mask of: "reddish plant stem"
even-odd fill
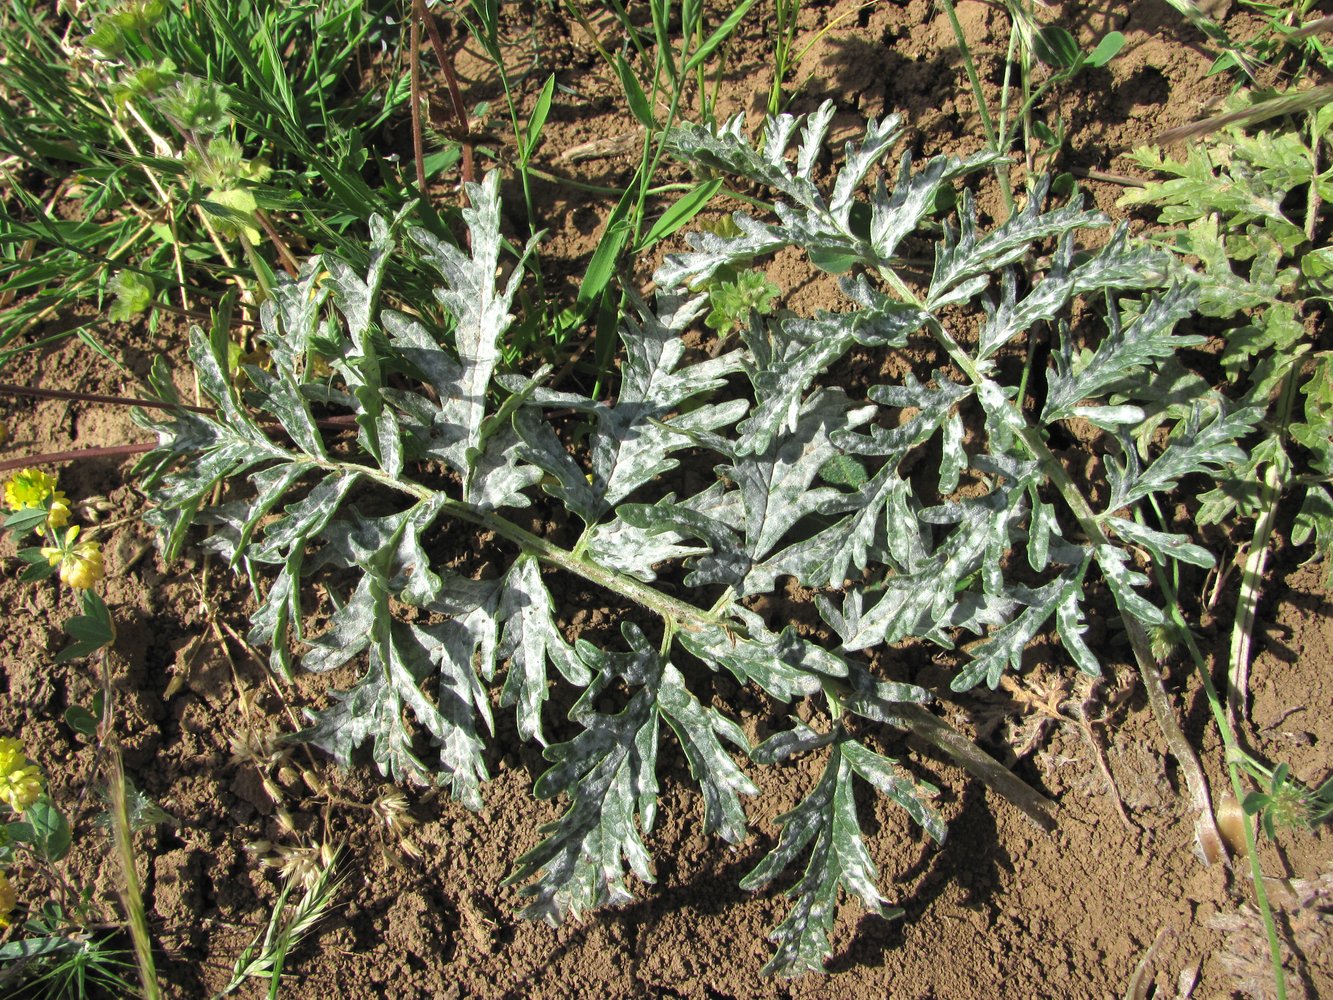
[[[54,452],[13,459],[0,460],[0,472],[36,466],[97,458],[121,456],[145,453],[158,446],[155,442],[140,443],[95,447]]]
[[[153,409],[182,410],[208,414],[215,413],[215,408],[143,398],[92,394],[75,391],[51,389],[0,383],[0,395],[15,395],[39,398],[62,399],[109,405],[136,406]]]
[[[429,203],[429,199],[424,168],[424,145],[422,135],[421,110],[420,55],[420,0],[415,0],[413,15],[410,27],[409,55],[410,69],[410,92],[412,135],[416,177],[419,194],[423,202]]]
[[[469,132],[469,121],[453,65],[453,56],[445,48],[434,17],[425,7],[424,0],[415,0],[434,52],[443,72],[450,97],[452,111],[462,138],[460,142],[462,153],[462,179],[469,183],[475,182],[473,147],[466,137]]]
[[[277,251],[284,268],[292,278],[297,278],[299,274],[299,264],[282,238],[267,213],[261,209],[256,209],[255,216],[265,231],[270,241]]]

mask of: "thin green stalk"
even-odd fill
[[[1304,230],[1308,240],[1314,241],[1316,227],[1322,205],[1318,183],[1311,183],[1307,189],[1307,206]],[[1319,178],[1319,153],[1321,145],[1320,137],[1316,132],[1316,115],[1308,115],[1307,122],[1310,132],[1310,141],[1309,145],[1311,164],[1311,178]]]
[[[159,1000],[161,994],[152,953],[152,945],[135,863],[133,845],[128,813],[123,766],[118,749],[112,748],[108,768],[108,792],[114,842],[117,860],[125,882],[123,894],[135,956],[139,971],[144,1000]]]
[[[1249,755],[1240,747],[1221,698],[1207,668],[1206,661],[1186,624],[1180,608],[1177,588],[1167,576],[1163,568],[1154,562],[1154,573],[1166,600],[1168,613],[1179,632],[1201,679],[1211,713],[1218,728],[1225,750],[1225,760],[1233,794],[1238,803],[1244,800],[1246,792],[1241,779],[1241,764]],[[1287,1000],[1285,976],[1281,960],[1281,947],[1274,918],[1264,885],[1264,878],[1258,857],[1256,840],[1252,824],[1247,820],[1242,824],[1252,884],[1268,942],[1277,1000]],[[1143,523],[1141,512],[1135,511],[1136,520]]]
[[[782,109],[783,82],[790,69],[791,51],[794,44],[801,5],[800,0],[774,0],[774,73],[768,96],[767,108],[770,115],[777,115]]]
[[[1016,20],[1011,19],[1011,27],[1001,87],[1001,94],[997,130],[999,136],[1007,136],[1007,123],[1010,100],[1012,68],[1016,51],[1023,55],[1024,65],[1020,75],[1026,84],[1028,63],[1026,49],[1020,49],[1018,45],[1019,30]]]
[[[949,20],[961,53],[988,145],[997,154],[1007,157],[1007,152],[1000,146],[1000,136],[990,113],[971,51],[956,12],[953,0],[938,0]],[[1013,214],[1015,205],[1007,170],[1007,158],[1005,162],[996,165],[996,176],[1008,213]]]
[[[530,237],[535,237],[540,230],[531,190],[529,160],[532,152],[529,148],[519,121],[517,104],[514,97],[509,72],[497,47],[491,57],[497,68],[509,114],[517,151],[516,169],[519,176],[528,223]],[[528,258],[536,281],[538,299],[544,303],[548,302],[539,255],[534,253]]]
[[[990,114],[972,55],[952,0],[938,0],[940,6],[944,9],[949,20],[964,61],[964,65],[973,93],[986,139],[991,148],[997,150],[998,134]]]
[[[1280,499],[1288,486],[1293,469],[1281,445],[1285,441],[1295,405],[1301,367],[1298,359],[1288,366],[1278,403],[1273,436],[1279,443],[1274,461],[1269,463],[1260,482],[1259,502],[1261,512],[1255,523],[1242,574],[1237,606],[1232,630],[1228,674],[1227,707],[1231,719],[1237,727],[1246,716],[1248,696],[1250,651],[1261,583],[1267,560],[1269,545]]]

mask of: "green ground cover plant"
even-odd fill
[[[386,73],[387,88],[362,88],[360,79],[375,58],[391,59],[393,36],[375,5],[354,0],[313,8],[264,4],[183,6],[154,0],[87,4],[80,21],[63,29],[28,3],[14,2],[0,12],[0,40],[7,61],[0,89],[0,178],[5,182],[6,212],[0,218],[0,360],[76,331],[94,346],[107,339],[100,307],[109,321],[123,321],[148,309],[204,318],[219,296],[219,281],[259,295],[274,273],[311,248],[334,248],[351,258],[361,251],[342,234],[411,196],[396,167],[372,156],[372,139],[407,102],[404,76]],[[441,171],[458,159],[457,146],[434,157],[427,169]],[[42,338],[20,336],[39,327],[49,332]],[[411,289],[410,268],[397,281]]]
[[[129,968],[115,932],[119,924],[89,886],[81,885],[64,864],[75,842],[88,828],[70,823],[82,801],[56,803],[44,775],[17,739],[0,738],[0,799],[8,812],[0,831],[0,927],[8,927],[17,909],[24,913],[17,930],[0,948],[0,984],[23,995],[59,998],[92,996],[99,990],[122,991],[132,989],[122,976]],[[90,708],[72,704],[63,715],[66,726],[97,748],[98,764],[106,763],[107,779],[101,795],[107,807],[93,824],[108,829],[125,880],[122,899],[145,998],[159,995],[130,839],[135,831],[171,819],[125,779],[110,722],[114,708],[105,650],[116,638],[111,613],[95,588],[105,575],[100,541],[83,537],[68,495],[58,488],[56,478],[35,469],[24,469],[5,482],[3,530],[24,539],[35,533],[44,544],[17,548],[18,559],[27,565],[20,579],[31,585],[54,576],[79,595],[81,612],[64,623],[71,642],[55,655],[57,664],[95,656],[101,667],[101,686]],[[29,880],[21,899],[9,880],[9,872],[21,872]]]
[[[1196,307],[1199,291],[1167,253],[1130,239],[1122,225],[1095,251],[1079,239],[1107,221],[1074,201],[1049,205],[1047,182],[1037,180],[1008,222],[982,229],[959,179],[994,166],[994,153],[901,162],[890,186],[876,172],[900,136],[900,120],[871,121],[826,188],[814,179],[833,113],[829,104],[807,119],[771,118],[754,144],[739,123],[673,129],[669,148],[682,161],[765,185],[781,197],[770,220],[736,213],[737,235],[698,234],[657,272],[657,303],[639,302],[619,332],[626,351],[612,402],[545,388],[546,371],[502,375],[498,358],[522,268],[501,288],[494,283],[502,242],[497,174],[468,189],[469,254],[415,227],[406,234],[439,272],[438,300],[455,319],[456,355],[421,321],[378,302],[404,218],[374,220],[369,270],[326,255],[275,287],[261,334],[274,365],[231,381],[221,338],[196,329],[190,357],[216,416],[181,411],[165,421],[140,415],[161,441],[144,466],[168,552],[179,551],[191,523],[205,527],[207,545],[264,592],[249,639],[270,649],[273,669],[327,671],[365,653],[367,673],[312,719],[304,737],[345,763],[365,744],[383,774],[443,784],[472,809],[481,805],[492,684],[552,765],[533,790],[540,797],[565,796],[566,811],[513,870],[534,915],[553,920],[630,897],[626,874],[653,880],[643,836],[655,823],[657,744],[671,730],[703,791],[706,829],[735,843],[749,828],[741,798],[756,791],[735,755],[764,766],[812,752],[826,756],[823,777],[783,819],[781,840],[741,885],[758,890],[795,865],[800,872],[768,971],[790,974],[821,967],[840,893],[878,912],[884,901],[858,823],[852,789],[860,780],[892,798],[935,840],[946,836],[928,785],[883,751],[894,730],[913,730],[948,753],[957,745],[921,707],[931,692],[893,679],[893,648],[918,640],[955,652],[954,690],[998,682],[1051,623],[1074,668],[1096,675],[1101,663],[1083,637],[1088,589],[1109,591],[1142,671],[1156,675],[1145,632],[1167,621],[1148,589],[1143,560],[1211,566],[1214,558],[1171,523],[1154,522],[1151,504],[1196,472],[1212,476],[1245,457],[1237,445],[1262,415],[1174,375],[1176,354],[1201,339],[1176,328]],[[736,344],[708,359],[687,352],[681,336],[706,305],[689,287],[791,245],[841,278],[847,312],[750,317]],[[619,645],[569,644],[555,624],[549,574],[570,574],[649,614],[624,623]],[[699,700],[696,678],[721,670],[782,703],[814,699],[818,725],[798,721],[753,746],[728,711]],[[853,399],[821,378],[851,348],[900,348],[923,336],[939,350],[937,365]],[[787,628],[775,631],[749,604],[789,575],[812,589],[834,648]],[[476,581],[441,566],[432,536],[451,520],[494,534],[501,571]],[[1104,459],[1095,493],[1078,487],[1047,441],[1072,423],[1095,429]],[[892,266],[900,245],[929,223],[944,224],[929,280],[918,286]],[[572,545],[530,533],[517,520],[546,493],[574,517]],[[715,468],[714,482],[680,498],[670,475],[684,459]],[[561,740],[551,743],[548,679],[576,693]],[[355,441],[327,439],[314,413],[349,413],[358,424]],[[1046,370],[1029,371],[1024,338],[1049,330],[1053,358]],[[1150,419],[1169,432],[1144,456],[1130,432]],[[986,316],[975,336],[955,331],[951,314],[964,305]],[[1200,846],[1216,860],[1223,850],[1204,802]],[[312,628],[309,581],[336,595]],[[1073,302],[1097,311],[1097,329],[1068,323]],[[936,447],[931,473],[908,473],[905,461]],[[1040,275],[1020,264],[1040,245],[1053,247]],[[163,400],[175,398],[165,371],[154,379]],[[685,584],[687,599],[658,583],[666,575]],[[1039,816],[1039,796],[1008,791]],[[1161,381],[1181,383],[1166,406]],[[285,428],[276,438],[261,413]]]

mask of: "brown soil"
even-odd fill
[[[261,769],[233,756],[234,742],[292,731],[304,706],[321,705],[329,684],[348,677],[302,677],[282,690],[232,637],[245,631],[252,600],[243,581],[192,554],[165,567],[135,517],[142,506],[126,464],[84,460],[61,471],[61,485],[75,500],[103,497],[109,572],[104,594],[120,629],[112,658],[120,738],[130,779],[177,819],[139,835],[136,844],[161,971],[171,997],[208,996],[227,980],[233,960],[265,923],[278,877],[254,861],[266,842],[342,844],[345,884],[333,914],[289,962],[287,997],[1121,997],[1155,943],[1135,996],[1177,996],[1178,983],[1197,978],[1192,997],[1239,996],[1248,983],[1264,982],[1265,948],[1253,925],[1244,865],[1206,868],[1195,855],[1183,783],[1125,666],[1108,679],[1090,731],[1039,710],[1066,670],[1037,667],[1016,688],[946,699],[942,712],[1062,805],[1056,833],[1040,834],[1008,803],[915,746],[892,747],[943,790],[939,805],[950,821],[950,835],[937,849],[883,800],[861,802],[882,890],[907,913],[896,923],[842,907],[828,978],[766,980],[759,972],[786,902],[779,891],[749,894],[736,887],[775,839],[774,820],[812,785],[819,761],[749,770],[762,794],[750,801],[751,839],[734,848],[700,834],[701,804],[681,755],[663,745],[661,819],[648,844],[655,860],[657,885],[639,886],[635,903],[559,928],[524,923],[516,888],[501,888],[514,860],[558,812],[555,803],[534,803],[529,792],[543,761],[501,727],[484,809],[473,815],[445,796],[406,790],[414,825],[407,843],[388,835],[367,808],[388,788],[371,770],[343,771],[299,749]],[[976,150],[980,127],[947,21],[930,1],[807,3],[798,50],[813,42],[799,69],[804,88],[794,110],[831,96],[847,130],[863,115],[902,111],[920,153]],[[1124,170],[1118,152],[1188,118],[1223,91],[1199,39],[1163,1],[1068,5],[1062,21],[1085,42],[1117,28],[1129,39],[1120,58],[1070,85],[1057,99],[1070,133],[1065,168]],[[1280,548],[1268,580],[1256,630],[1254,749],[1265,758],[1290,760],[1296,777],[1316,784],[1327,776],[1332,628],[1323,566],[1299,567],[1304,553]],[[61,721],[67,705],[89,705],[97,683],[85,668],[53,666],[62,620],[74,610],[56,586],[20,586],[7,557],[0,599],[11,612],[0,635],[7,698],[0,701],[0,733],[20,736],[50,774],[53,793],[72,803],[98,774],[93,752]],[[619,92],[582,32],[540,21],[543,65],[524,82],[529,99],[551,69],[582,98],[560,96],[553,109],[539,166],[593,183],[618,183],[635,159],[632,121],[616,111]],[[118,330],[127,375],[75,344],[21,358],[5,375],[11,382],[132,393],[153,353],[164,350],[183,371],[182,330]],[[3,415],[13,455],[143,438],[123,411],[62,402],[9,403]],[[538,205],[551,232],[543,258],[556,281],[576,282],[610,206],[601,198],[539,184]],[[764,27],[752,18],[731,58],[719,112],[748,111],[753,122],[768,87]],[[1301,958],[1291,995],[1333,996],[1333,936],[1311,910],[1283,914]],[[1284,835],[1281,850],[1266,846],[1263,870],[1299,889],[1324,878],[1327,905],[1333,852],[1326,832]],[[1222,754],[1197,681],[1182,664],[1169,677],[1177,710],[1220,792]],[[91,804],[80,809],[74,864],[99,899],[114,900],[115,867],[108,864]],[[958,6],[987,80],[995,80],[1005,18],[984,3]],[[494,94],[494,81],[483,60],[464,52],[457,62],[469,104]],[[1207,654],[1225,659],[1231,613],[1226,598],[1199,624]],[[594,593],[563,610],[572,628],[598,627]],[[1108,212],[1120,190],[1090,183],[1091,197]],[[821,283],[800,290],[800,309],[820,305]],[[1129,697],[1096,721],[1122,679]],[[1100,754],[1124,805],[1122,818],[1099,763]]]

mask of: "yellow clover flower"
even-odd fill
[[[68,585],[77,589],[88,589],[104,576],[103,558],[100,543],[91,541],[75,542],[80,527],[76,525],[69,528],[60,546],[42,548],[41,553],[51,566],[60,566],[60,579]]]
[[[10,922],[10,918],[17,902],[16,893],[5,874],[0,871],[0,928],[7,927]]]
[[[68,523],[70,514],[69,502],[65,492],[56,489],[56,478],[36,469],[26,469],[19,472],[4,485],[4,503],[12,511],[40,508],[48,508],[47,524],[53,530],[63,527]]]
[[[20,813],[40,797],[42,789],[42,778],[39,769],[28,760],[20,741],[3,737],[0,741],[0,801],[4,801],[16,812]]]

